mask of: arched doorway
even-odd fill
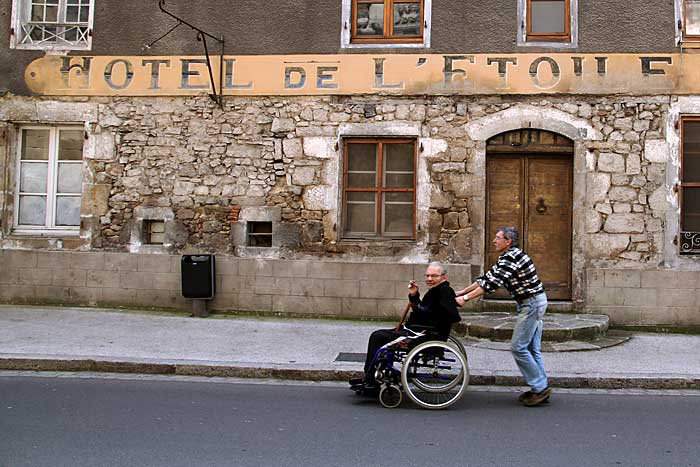
[[[519,129],[494,136],[486,142],[486,220],[485,271],[496,262],[498,255],[493,249],[491,242],[499,226],[515,225],[521,233],[521,247],[532,257],[550,300],[572,300],[572,227],[574,142],[569,138],[549,131],[534,129]],[[508,298],[507,292],[501,290],[494,298]]]

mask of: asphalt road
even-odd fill
[[[697,429],[700,418],[700,395],[555,393],[549,405],[535,408],[522,407],[516,400],[517,392],[470,390],[461,401],[446,411],[425,411],[405,401],[398,409],[384,409],[374,400],[361,399],[339,384],[252,384],[248,382],[231,383],[176,379],[131,379],[15,376],[0,376],[0,466],[226,466],[423,466],[427,465],[520,466],[700,466],[700,446]]]

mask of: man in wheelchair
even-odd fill
[[[379,393],[380,388],[374,376],[374,364],[378,353],[387,343],[400,348],[416,345],[427,340],[447,340],[453,324],[461,320],[457,307],[456,296],[448,281],[447,270],[441,263],[433,262],[427,267],[425,275],[425,282],[429,289],[421,299],[418,287],[415,280],[411,280],[408,285],[409,298],[411,309],[411,313],[407,322],[396,329],[382,329],[373,332],[369,340],[364,370],[364,377],[350,380],[351,388],[357,392],[368,395],[375,395]]]

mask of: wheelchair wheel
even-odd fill
[[[383,385],[380,391],[379,396],[380,403],[387,408],[393,408],[397,407],[401,404],[403,396],[400,388],[396,385]]]
[[[432,409],[440,409],[448,407],[461,398],[468,384],[468,377],[469,373],[466,358],[458,348],[449,343],[440,341],[429,341],[418,346],[409,353],[404,361],[401,376],[404,390],[411,400],[423,408]]]
[[[463,384],[468,387],[469,381],[469,376],[468,361],[465,349],[461,342],[454,337],[450,336],[448,338],[448,343],[460,351],[460,352],[464,358],[464,366],[462,371],[466,374],[465,378],[461,373],[454,378],[447,378],[433,379],[429,381],[423,378],[418,378],[414,379],[414,384],[421,390],[429,392],[444,392],[450,390],[458,384]],[[445,353],[441,350],[436,352]],[[450,357],[448,354],[447,358],[449,361]]]
[[[448,337],[448,343],[449,343],[457,347],[458,350],[462,353],[466,360],[467,356],[466,350],[465,348],[461,341],[457,338],[451,335],[449,336]]]

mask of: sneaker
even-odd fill
[[[534,406],[538,405],[542,403],[547,399],[548,399],[552,391],[552,390],[549,386],[540,392],[532,392],[528,395],[524,396],[522,403],[526,406]]]
[[[531,393],[532,395],[534,393],[530,390],[524,392],[519,395],[518,399],[520,402],[524,402],[526,398],[530,397]],[[540,403],[548,403],[549,401],[549,395]]]

